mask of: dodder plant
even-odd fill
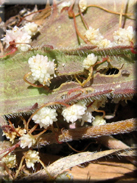
[[[136,130],[137,123],[135,118],[121,118],[113,121],[117,113],[117,108],[121,101],[127,101],[132,99],[135,93],[134,58],[135,53],[134,46],[133,12],[133,3],[127,5],[129,9],[125,12],[126,4],[116,5],[117,11],[110,10],[113,6],[107,5],[89,4],[85,1],[81,1],[66,4],[65,2],[57,4],[54,2],[52,6],[52,11],[50,6],[43,10],[46,13],[52,12],[49,18],[45,20],[43,24],[38,26],[42,20],[34,16],[31,23],[26,23],[27,15],[17,24],[22,24],[21,28],[15,27],[11,30],[7,30],[3,42],[5,45],[5,53],[1,57],[1,74],[3,77],[1,80],[1,87],[3,91],[1,94],[1,104],[0,115],[5,116],[8,121],[7,123],[1,116],[1,126],[3,133],[9,141],[4,141],[1,143],[3,147],[0,152],[1,156],[1,164],[4,165],[10,179],[25,177],[26,168],[32,168],[36,173],[24,179],[54,179],[61,173],[71,167],[86,162],[91,161],[116,152],[122,156],[122,152],[135,166],[136,164],[135,158],[128,157],[134,154],[134,149],[109,135],[128,133]],[[95,138],[100,142],[115,150],[98,152],[93,154],[74,154],[75,162],[65,165],[63,164],[64,160],[58,161],[46,167],[40,159],[37,147],[45,146],[54,143],[60,143],[65,142],[73,149],[67,142],[87,138]],[[21,149],[23,153],[21,160],[16,165],[16,157],[17,149]],[[43,166],[44,170],[37,172],[34,167],[34,163],[39,163]],[[115,104],[112,115],[108,115],[109,110],[104,105]],[[19,115],[20,121],[10,119]],[[29,118],[24,117],[24,113],[30,115]],[[81,161],[78,161],[77,156],[82,156]],[[123,153],[123,149],[130,150]],[[43,12],[39,11],[37,17]],[[24,159],[27,165],[25,169]],[[69,157],[65,157],[71,161]],[[110,21],[112,25],[109,25]]]

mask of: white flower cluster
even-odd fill
[[[95,29],[90,26],[88,30],[85,32],[85,36],[88,40],[89,42],[90,40],[91,44],[96,45],[97,46],[102,39],[103,41],[103,37],[99,31],[99,29]]]
[[[27,167],[30,168],[32,167],[34,171],[34,163],[39,162],[40,157],[39,156],[39,152],[33,150],[29,150],[29,151],[25,153],[25,159]]]
[[[31,46],[30,45],[30,44],[32,40],[31,41],[31,36],[35,35],[37,31],[38,32],[39,31],[38,26],[37,24],[33,23],[27,23],[24,27],[20,28],[19,29],[16,25],[12,30],[6,30],[6,34],[4,38],[1,40],[6,44],[6,48],[7,48],[11,45],[9,44],[13,42],[15,43],[17,48],[22,51],[28,51]]]
[[[83,117],[81,116],[85,114],[86,107],[78,104],[75,104],[71,106],[63,109],[62,114],[65,119],[68,123],[70,122],[74,123],[77,119],[81,119]]]
[[[86,10],[87,6],[87,0],[80,0],[79,2],[79,6],[82,13],[83,12]]]
[[[88,30],[85,32],[85,36],[90,43],[96,46],[98,46],[98,48],[105,48],[114,46],[119,45],[129,45],[134,41],[135,33],[132,26],[128,26],[128,27],[127,29],[121,28],[120,28],[116,31],[113,33],[113,36],[114,42],[109,41],[111,40],[104,39],[104,38],[99,31],[99,29],[95,29],[90,26]]]
[[[114,41],[117,45],[130,45],[131,43],[131,41],[132,43],[134,38],[135,32],[134,34],[133,27],[132,26],[128,26],[128,28],[127,29],[121,28],[120,28],[116,31],[115,31],[113,35]]]
[[[36,113],[32,118],[33,119],[35,123],[39,124],[42,129],[42,127],[46,128],[50,125],[52,125],[54,121],[57,121],[57,114],[55,109],[52,109],[48,107],[45,107],[43,108]]]
[[[95,64],[97,60],[97,56],[96,56],[92,53],[88,55],[87,58],[85,58],[83,62],[83,66],[85,69],[89,69],[91,66]]]
[[[30,22],[26,24],[25,25],[23,28],[23,30],[29,34],[30,36],[34,36],[39,30],[38,25],[36,23],[32,22],[30,24]]]
[[[94,119],[94,117],[92,115],[92,109],[90,108],[88,108],[85,113],[82,117],[81,127],[82,126],[84,125],[84,122],[88,122],[91,123]]]
[[[100,48],[106,48],[114,46],[114,43],[107,39],[102,39],[100,42],[99,41],[97,46]]]
[[[19,125],[18,128],[15,128],[15,131],[5,132],[3,130],[3,137],[5,135],[7,139],[9,139],[13,144],[15,139],[18,135],[18,134],[22,135],[27,132],[26,131],[26,130],[21,128]]]
[[[82,124],[80,125],[83,125],[85,121],[88,122],[92,122],[93,117],[90,111],[86,109],[88,108],[84,105],[79,103],[76,104],[74,104],[71,106],[63,109],[62,114],[64,118],[68,123],[70,122],[74,123],[76,120],[80,119],[82,120]]]
[[[99,47],[100,48],[112,47],[113,45],[113,44],[110,40],[104,39],[104,38],[101,34],[99,30],[100,29],[95,29],[90,26],[88,30],[85,32],[85,37],[89,40],[87,41],[91,41],[89,42],[94,45]]]
[[[92,124],[93,126],[97,126],[106,124],[106,120],[101,116],[96,116]]]
[[[1,162],[7,164],[5,165],[9,168],[14,168],[16,165],[16,155],[10,154],[6,155],[8,156],[2,158]]]
[[[41,84],[49,86],[50,84],[50,79],[54,78],[51,76],[54,75],[55,77],[55,68],[54,59],[53,61],[49,61],[47,56],[45,56],[37,54],[38,55],[30,57],[28,61],[32,74],[33,78],[35,81],[39,81]]]
[[[35,140],[34,136],[28,134],[24,134],[19,138],[21,142],[20,144],[21,148],[24,148],[28,146],[28,148],[29,148],[36,143],[36,138]]]

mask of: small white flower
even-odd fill
[[[82,125],[83,127],[84,122],[88,122],[91,123],[94,119],[94,117],[92,115],[92,109],[89,107],[86,111],[85,113],[82,117],[81,127]]]
[[[102,101],[99,101],[95,100],[93,104],[90,106],[92,107],[90,107],[92,112],[96,110],[98,110],[98,108],[99,108]]]
[[[100,48],[106,48],[114,46],[113,45],[113,44],[110,40],[104,39],[102,39],[98,44],[97,46]]]
[[[99,29],[95,29],[90,26],[88,30],[85,32],[85,36],[91,43],[92,44],[97,46],[99,43],[103,38],[103,37],[99,31]]]
[[[0,39],[6,44],[6,48],[8,48],[10,46],[10,42],[12,42],[16,40],[16,34],[18,34],[19,29],[16,25],[12,30],[6,30],[6,34],[4,38]]]
[[[14,168],[16,165],[16,155],[8,154],[8,155],[2,158],[1,162],[5,163],[8,168]]]
[[[80,0],[79,2],[79,6],[82,13],[83,12],[86,10],[87,6],[87,0]]]
[[[36,113],[38,114],[36,114],[31,118],[35,121],[34,122],[39,124],[42,129],[42,127],[46,128],[50,125],[52,125],[54,121],[57,121],[57,114],[55,109],[52,109],[48,107],[45,107],[43,108]]]
[[[3,131],[3,135],[1,136],[4,136],[5,135],[7,139],[9,139],[13,144],[15,139],[15,138],[19,136],[18,134],[22,135],[27,132],[26,131],[26,130],[21,128],[19,125],[18,128],[15,128],[15,131],[11,131],[7,132]],[[9,126],[11,126],[10,124]],[[13,126],[14,128],[14,125]]]
[[[28,51],[31,46],[30,45],[30,44],[32,40],[31,41],[31,36],[27,34],[27,33],[20,30],[17,32],[17,33],[15,41],[17,43],[16,46],[19,50],[24,51]]]
[[[50,79],[54,78],[51,76],[54,75],[55,77],[55,68],[54,59],[53,61],[49,61],[47,56],[45,56],[37,54],[38,55],[30,57],[28,61],[32,74],[33,78],[35,81],[39,81],[40,83],[44,85],[48,85],[49,87],[50,83]]]
[[[39,152],[31,150],[29,150],[29,151],[25,153],[25,159],[27,167],[30,168],[32,167],[34,170],[34,163],[39,162],[40,157],[39,156]]]
[[[28,45],[31,43],[31,36],[27,33],[23,31],[19,28],[16,26],[11,30],[6,30],[6,36],[2,39],[5,44],[6,42],[6,47],[7,49],[10,45],[10,42],[15,42],[17,48],[21,50],[22,51],[28,51],[28,49],[32,46]]]
[[[115,31],[113,35],[114,41],[117,45],[130,45],[131,43],[132,41],[133,43],[134,36],[135,32],[134,34],[133,28],[134,27],[130,26],[126,29],[122,28],[120,28],[116,31]]]
[[[74,123],[77,119],[81,119],[84,114],[85,114],[86,108],[87,107],[77,104],[75,104],[71,106],[64,109],[63,108],[62,114],[65,119],[68,123],[70,122]]]
[[[36,139],[31,135],[28,134],[24,134],[19,138],[21,142],[20,144],[21,148],[24,148],[28,146],[28,148],[29,148],[36,143]]]
[[[39,30],[38,25],[37,24],[33,22],[30,22],[24,25],[26,26],[23,27],[23,31],[24,31],[30,35],[31,36],[35,35]]]
[[[104,117],[100,116],[96,116],[95,119],[94,119],[92,124],[94,125],[92,126],[97,126],[106,124],[106,120],[102,118]]]
[[[89,69],[91,66],[95,64],[97,60],[97,56],[96,56],[92,53],[88,55],[87,58],[85,58],[83,62],[83,66],[85,69]]]

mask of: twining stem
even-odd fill
[[[77,34],[84,42],[88,44],[88,42],[85,38],[79,31],[77,27],[76,21],[76,17],[73,11],[73,9],[74,3],[69,7],[68,12],[69,16],[72,17],[73,17],[75,29]]]
[[[121,13],[121,12],[119,12],[113,11],[98,5],[92,4],[87,6],[88,7],[96,7],[108,12],[114,14],[120,15]],[[122,13],[123,14],[121,15],[128,16],[133,15],[133,13]]]
[[[20,170],[22,167],[23,162],[25,158],[25,156],[23,156],[20,163],[18,170],[17,170],[15,175],[14,178],[15,179],[16,179],[18,175]]]
[[[38,139],[41,135],[47,131],[47,129],[44,129],[43,131],[38,134],[34,135],[33,135],[35,139]]]
[[[47,169],[44,164],[40,159],[39,161],[40,163],[43,167],[50,179],[51,180],[55,178],[53,177],[52,177]]]
[[[104,119],[106,114],[104,110],[102,110],[94,109],[91,105],[91,108],[96,112],[97,112],[101,113],[99,112],[103,113],[102,119],[103,118]]]
[[[78,6],[81,18],[87,30],[88,28],[89,30],[89,26],[86,21],[83,15],[79,6]]]
[[[91,4],[87,6],[87,8],[91,7],[95,7],[103,10],[110,13],[118,15],[126,16],[129,18],[134,20],[135,19],[127,16],[132,16],[134,14],[132,13],[122,13],[124,12],[120,13],[122,12],[113,11],[98,5],[94,4]],[[75,17],[79,16],[81,13],[80,11],[79,13],[75,14]],[[71,14],[69,14],[69,17],[73,18],[73,15]]]
[[[121,9],[120,13],[119,22],[119,28],[123,27],[122,26],[122,19],[123,11],[124,7],[123,9],[124,5],[124,2],[122,1]]]
[[[97,126],[83,127],[74,129],[62,130],[62,132],[57,132],[59,142],[66,142],[74,140],[84,139],[101,137],[102,136],[118,134],[124,133],[128,133],[133,131],[137,131],[137,119],[135,118],[125,120],[116,122],[108,123],[104,125]],[[48,134],[43,134],[43,135],[39,142],[40,145],[44,145],[48,144],[57,143],[56,139],[54,135],[55,134],[49,133],[51,134],[46,133]]]
[[[38,124],[37,124],[33,126],[34,127],[30,129],[28,133],[31,134],[32,134],[33,131],[37,128]]]
[[[27,78],[33,73],[31,72],[27,72],[29,73],[25,74],[23,78],[25,82],[26,82],[32,86],[35,87],[42,88],[43,87],[47,89],[48,90],[50,89],[46,86],[41,85],[43,84],[37,85],[36,85],[30,82],[25,78]]]
[[[79,151],[75,149],[67,142],[66,142],[69,147],[74,151],[80,153],[80,152],[84,152],[89,146],[90,145],[94,142],[90,142],[83,150]]]
[[[12,146],[8,148],[1,151],[0,150],[0,155],[4,153],[5,153],[1,158],[0,156],[0,160],[4,157],[8,155],[10,152],[14,151],[14,149],[20,146],[20,140],[19,142]]]
[[[89,82],[92,77],[93,69],[93,67],[90,67],[88,77],[84,82],[83,80],[83,83],[80,82],[76,76],[75,74],[74,76],[76,80],[81,86],[82,87],[83,87]]]

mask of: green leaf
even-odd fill
[[[84,44],[80,47],[78,41],[74,27],[73,19],[69,18],[67,12],[63,11],[60,15],[56,12],[51,15],[48,19],[46,19],[44,24],[37,39],[32,41],[32,50],[24,53],[16,52],[15,55],[6,57],[0,60],[0,73],[2,77],[0,79],[0,100],[1,106],[0,111],[0,115],[18,114],[32,111],[34,104],[38,103],[38,107],[45,103],[57,100],[63,100],[62,96],[72,97],[71,101],[89,98],[94,100],[101,96],[109,94],[113,97],[120,94],[124,95],[127,94],[134,93],[134,83],[135,79],[134,74],[134,57],[129,48],[120,47],[100,50],[94,48],[90,45],[88,46]],[[37,54],[47,55],[51,61],[54,58],[57,65],[57,78],[52,79],[51,88],[55,88],[56,83],[59,88],[50,93],[43,88],[37,88],[29,86],[23,79],[23,76],[30,71],[27,62],[30,57]],[[118,28],[118,16],[114,14],[108,13],[94,7],[95,8],[89,8],[86,14],[84,15],[88,24],[95,28],[100,27],[101,32],[105,38],[111,38],[112,32]],[[85,72],[82,66],[83,61],[89,53],[93,53],[97,55],[100,62],[104,57],[109,56],[110,64],[106,62],[97,66],[94,70],[93,80],[83,89],[76,81],[71,81],[71,77],[66,76],[80,75],[84,74],[86,78],[88,73],[89,72]],[[103,69],[107,69],[108,67],[113,68],[117,68],[120,72],[116,75],[108,75],[101,74]],[[80,15],[76,19],[79,30],[84,34],[85,30],[86,30],[81,20]],[[127,77],[120,73],[124,70],[126,70],[130,73]],[[88,95],[85,92],[75,99],[76,94],[82,91],[88,91]],[[127,19],[126,26],[133,24],[133,20]],[[74,91],[70,96],[66,95],[72,90]],[[103,17],[102,21],[98,21],[99,17]],[[106,18],[108,22],[101,22]],[[46,47],[50,44],[53,48]],[[110,25],[111,21],[114,25]],[[83,43],[83,42],[80,38],[80,42]]]

